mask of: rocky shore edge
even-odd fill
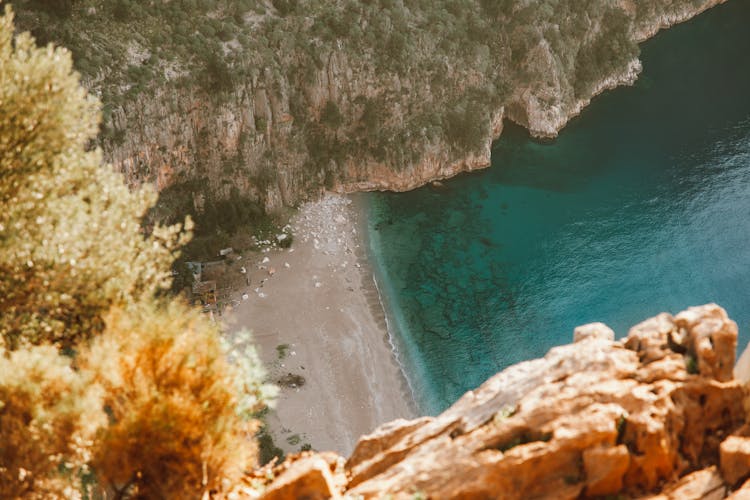
[[[746,498],[750,495],[750,433],[747,384],[733,375],[738,327],[717,304],[689,308],[673,316],[664,312],[633,327],[625,338],[615,341],[613,331],[601,323],[576,328],[573,344],[552,348],[544,358],[523,362],[498,373],[474,391],[469,391],[440,416],[390,422],[361,438],[348,459],[331,453],[302,453],[256,473],[248,482],[264,485],[263,499],[312,498],[537,498],[571,499],[611,496],[659,499]]]
[[[452,159],[445,148],[438,144],[425,153],[420,163],[408,169],[396,171],[386,164],[347,165],[348,177],[355,180],[340,183],[332,189],[337,192],[348,193],[363,191],[409,191],[433,182],[444,180],[465,172],[469,172],[490,167],[492,144],[501,137],[505,119],[526,129],[532,137],[545,140],[554,139],[571,120],[576,117],[600,94],[621,86],[634,85],[643,68],[640,59],[634,58],[619,71],[604,78],[592,89],[588,96],[576,100],[566,105],[558,104],[549,105],[542,101],[530,87],[517,89],[509,103],[491,114],[490,126],[479,150],[457,159]],[[635,38],[641,44],[661,31],[689,20],[711,8],[726,2],[726,0],[704,0],[694,8],[672,15],[660,17],[648,25],[638,27]],[[367,180],[356,180],[356,172],[364,170],[368,172]]]

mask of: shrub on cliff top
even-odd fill
[[[457,104],[454,108],[447,111],[445,115],[444,124],[445,135],[452,145],[462,151],[471,152],[478,150],[482,145],[487,133],[489,126],[489,119],[486,112],[474,101],[466,101]]]
[[[222,344],[217,331],[203,315],[174,303],[164,309],[142,306],[130,311],[112,311],[107,318],[107,333],[96,340],[82,362],[84,370],[92,372],[105,391],[104,400],[111,424],[101,430],[92,465],[100,480],[119,492],[146,498],[197,498],[204,491],[221,491],[223,483],[232,484],[256,463],[256,445],[252,438],[257,428],[256,421],[249,417],[259,409],[268,387],[260,383],[263,374],[257,372],[259,365],[253,351],[242,351],[233,364],[229,362],[231,354]]]
[[[60,355],[53,346],[38,346],[25,350],[8,352],[0,346],[0,498],[58,498],[71,497],[79,475],[84,472],[96,430],[107,421],[101,403],[101,388],[91,384],[90,376],[75,371],[71,368],[69,359]]]
[[[74,498],[82,495],[81,477],[96,478],[106,498],[114,491],[118,498],[197,498],[211,491],[220,493],[255,463],[256,450],[251,439],[256,427],[250,416],[268,395],[261,365],[246,340],[228,350],[215,326],[180,302],[156,297],[169,283],[169,269],[179,245],[188,240],[178,226],[156,227],[146,236],[139,221],[155,200],[151,192],[130,192],[109,166],[101,166],[101,152],[87,149],[98,127],[97,103],[86,95],[71,68],[70,56],[64,49],[37,48],[28,33],[13,37],[12,14],[8,8],[0,23],[0,498]]]
[[[103,329],[102,315],[113,305],[121,305],[148,297],[169,285],[169,268],[177,248],[188,239],[180,234],[180,226],[156,227],[150,235],[144,237],[140,224],[141,217],[155,201],[154,193],[147,191],[131,192],[109,166],[102,168],[101,151],[86,149],[97,133],[99,120],[98,102],[85,94],[73,70],[69,52],[60,48],[36,48],[33,39],[25,33],[13,39],[12,15],[0,17],[0,192],[0,309],[0,332],[10,347],[26,342],[37,343],[51,341],[68,346]]]

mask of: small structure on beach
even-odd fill
[[[204,310],[214,310],[217,306],[217,285],[215,280],[210,280],[208,281],[194,281],[192,288],[192,293],[195,298],[200,298],[201,302],[204,306]]]
[[[202,273],[202,269],[203,267],[201,262],[196,262],[190,261],[185,264],[187,268],[191,274],[195,283],[201,281]]]

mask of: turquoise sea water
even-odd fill
[[[370,251],[400,357],[422,411],[438,413],[463,393],[510,364],[544,355],[551,346],[570,342],[575,325],[604,320],[622,337],[630,326],[661,311],[677,312],[689,306],[714,301],[725,307],[740,326],[740,346],[750,341],[750,28],[750,2],[734,0],[661,34],[643,46],[644,71],[636,87],[617,89],[599,97],[550,144],[535,143],[521,128],[509,126],[493,149],[492,168],[448,181],[443,189],[425,188],[404,194],[380,193],[369,195],[368,230]]]

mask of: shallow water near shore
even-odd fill
[[[533,142],[521,128],[509,125],[493,149],[492,168],[446,181],[443,189],[424,188],[408,193],[379,193],[368,195],[368,238],[370,255],[402,362],[421,411],[435,414],[494,373],[514,363],[544,355],[552,346],[570,342],[574,326],[594,321],[607,322],[621,338],[631,325],[662,311],[677,312],[691,305],[717,301],[740,326],[740,350],[750,339],[750,64],[750,3],[731,0],[689,22],[666,31],[643,45],[644,71],[635,87],[618,89],[599,97],[551,143]]]

